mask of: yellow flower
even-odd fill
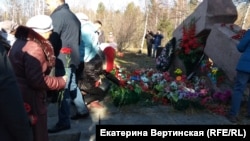
[[[217,67],[213,67],[212,70],[211,70],[213,75],[216,75],[218,71],[218,68]]]
[[[174,71],[175,75],[182,75],[182,70],[179,68],[178,68]]]

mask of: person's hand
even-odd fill
[[[97,80],[95,83],[95,87],[99,87],[101,83],[101,79]]]
[[[65,81],[66,83],[67,81],[67,75],[64,75],[63,78]]]

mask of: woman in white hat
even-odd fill
[[[52,21],[50,17],[45,15],[38,15],[29,19],[26,26],[19,26],[16,31],[15,36],[17,38],[9,52],[9,57],[13,67],[26,107],[28,110],[27,112],[30,117],[32,127],[33,131],[34,141],[48,141],[47,122],[46,95],[48,90],[59,90],[64,88],[66,84],[66,76],[60,77],[49,76],[51,69],[55,64],[55,58],[53,48],[48,39],[53,30]]]

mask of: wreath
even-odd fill
[[[164,49],[163,49],[161,53],[156,59],[156,69],[163,72],[169,71],[167,70],[170,68],[172,61],[174,58],[174,54],[176,43],[176,39],[174,36],[166,45]]]

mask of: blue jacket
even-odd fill
[[[250,30],[247,30],[247,31],[237,46],[238,51],[242,53],[237,65],[236,69],[237,71],[241,71],[245,72],[250,73]]]
[[[81,29],[81,35],[80,52],[80,61],[83,62],[88,62],[96,56],[98,52],[98,34],[94,31],[96,31],[96,28],[92,22],[88,21],[83,23],[82,22]]]
[[[161,46],[161,42],[163,38],[163,35],[161,34],[155,34],[154,37],[154,48],[156,48],[160,46]]]

